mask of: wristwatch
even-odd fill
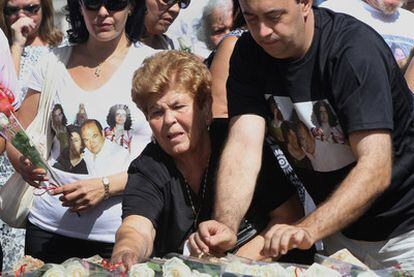
[[[107,200],[110,196],[109,190],[110,182],[109,178],[107,177],[103,177],[102,179],[102,183],[104,187],[104,200]]]

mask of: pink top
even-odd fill
[[[18,91],[17,82],[17,78],[13,62],[11,56],[9,47],[7,39],[2,30],[0,28],[0,81],[4,86],[10,90],[15,93]],[[16,99],[13,105],[16,109],[19,105]],[[14,98],[17,99],[17,97]]]

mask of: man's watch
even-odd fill
[[[110,181],[108,177],[103,177],[102,179],[102,183],[104,187],[104,200],[107,200],[110,196],[109,188],[110,184]]]

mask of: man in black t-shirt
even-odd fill
[[[387,266],[399,263],[403,269],[414,270],[413,263],[408,261],[414,257],[414,132],[412,96],[389,48],[380,36],[368,26],[351,17],[312,7],[312,0],[238,0],[250,31],[239,39],[232,56],[227,84],[230,125],[229,137],[221,158],[217,184],[217,197],[213,214],[215,220],[200,224],[198,231],[194,235],[193,251],[223,251],[231,247],[235,241],[234,233],[252,198],[255,178],[260,167],[260,155],[269,116],[268,99],[272,97],[276,102],[285,120],[296,128],[296,138],[291,134],[288,141],[280,142],[283,150],[303,149],[286,153],[297,174],[318,206],[316,210],[295,225],[275,225],[267,232],[263,253],[268,256],[278,256],[293,248],[307,249],[317,241],[329,237],[325,244],[329,250],[338,245],[348,248],[362,260],[368,255]],[[292,158],[294,153],[296,158],[301,155],[311,161],[312,169],[306,168]],[[313,140],[303,138],[305,132],[313,136]],[[302,132],[303,125],[310,131]]]

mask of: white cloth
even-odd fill
[[[108,140],[105,140],[102,149],[96,154],[91,153],[88,149],[85,149],[84,158],[88,171],[89,175],[96,176],[107,176],[118,173],[120,171],[126,171],[129,164],[129,152],[125,149],[116,143],[112,142]],[[117,166],[112,167],[108,167],[107,164],[116,165],[124,165],[124,168],[117,168]]]
[[[17,94],[16,96],[18,86],[16,74],[10,51],[8,42],[6,37],[0,28],[0,83],[4,85],[4,86],[12,91],[15,95],[15,101],[13,104],[16,108],[18,98]]]
[[[329,256],[330,255],[344,248],[346,248],[355,256],[362,261],[372,269],[381,269],[385,267],[390,267],[398,265],[401,269],[409,271],[414,271],[414,230],[390,239],[388,240],[375,242],[354,240],[350,239],[339,233],[333,235],[323,240],[325,250]]]
[[[205,43],[197,39],[197,31],[201,24],[200,22],[202,15],[203,9],[209,1],[194,0],[190,3],[189,7],[185,9],[180,11],[180,13],[176,19],[171,25],[166,33],[168,37],[172,39],[177,49],[182,50],[188,50],[193,53],[204,58],[207,58],[211,52],[207,47]]]
[[[136,107],[131,98],[131,82],[133,74],[145,58],[157,52],[156,51],[140,43],[131,46],[122,63],[109,80],[101,87],[92,91],[84,91],[74,81],[68,71],[65,71],[59,84],[53,106],[60,104],[63,108],[63,113],[66,119],[66,125],[81,125],[85,119],[95,119],[101,124],[103,129],[109,127],[110,110],[114,105],[125,107],[130,111],[131,127],[128,132],[132,137],[128,150],[120,146],[105,148],[104,153],[95,166],[89,168],[92,172],[86,172],[82,174],[54,169],[55,173],[64,184],[96,177],[101,177],[125,171],[129,165],[130,161],[139,155],[143,149],[150,140],[152,133],[143,113]],[[68,211],[68,209],[62,206],[58,198],[46,193],[36,198],[28,220],[42,229],[69,237],[107,242],[115,242],[115,233],[121,223],[121,197],[112,197],[93,208],[81,213],[80,217]],[[39,92],[45,77],[45,67],[47,59],[56,53],[49,53],[33,71],[33,75],[28,86]],[[60,136],[55,136],[55,141],[48,161],[51,166],[55,165],[57,160],[65,150],[65,132]],[[72,47],[67,46],[54,51],[71,51]],[[89,156],[85,147],[84,161]],[[124,158],[127,153],[128,158]]]
[[[390,47],[397,61],[401,61],[408,57],[411,50],[414,46],[414,13],[400,7],[395,14],[387,15],[371,6],[362,0],[329,0],[320,4],[320,7],[328,8],[336,12],[344,13],[352,16],[372,27],[374,29],[381,35]]]

